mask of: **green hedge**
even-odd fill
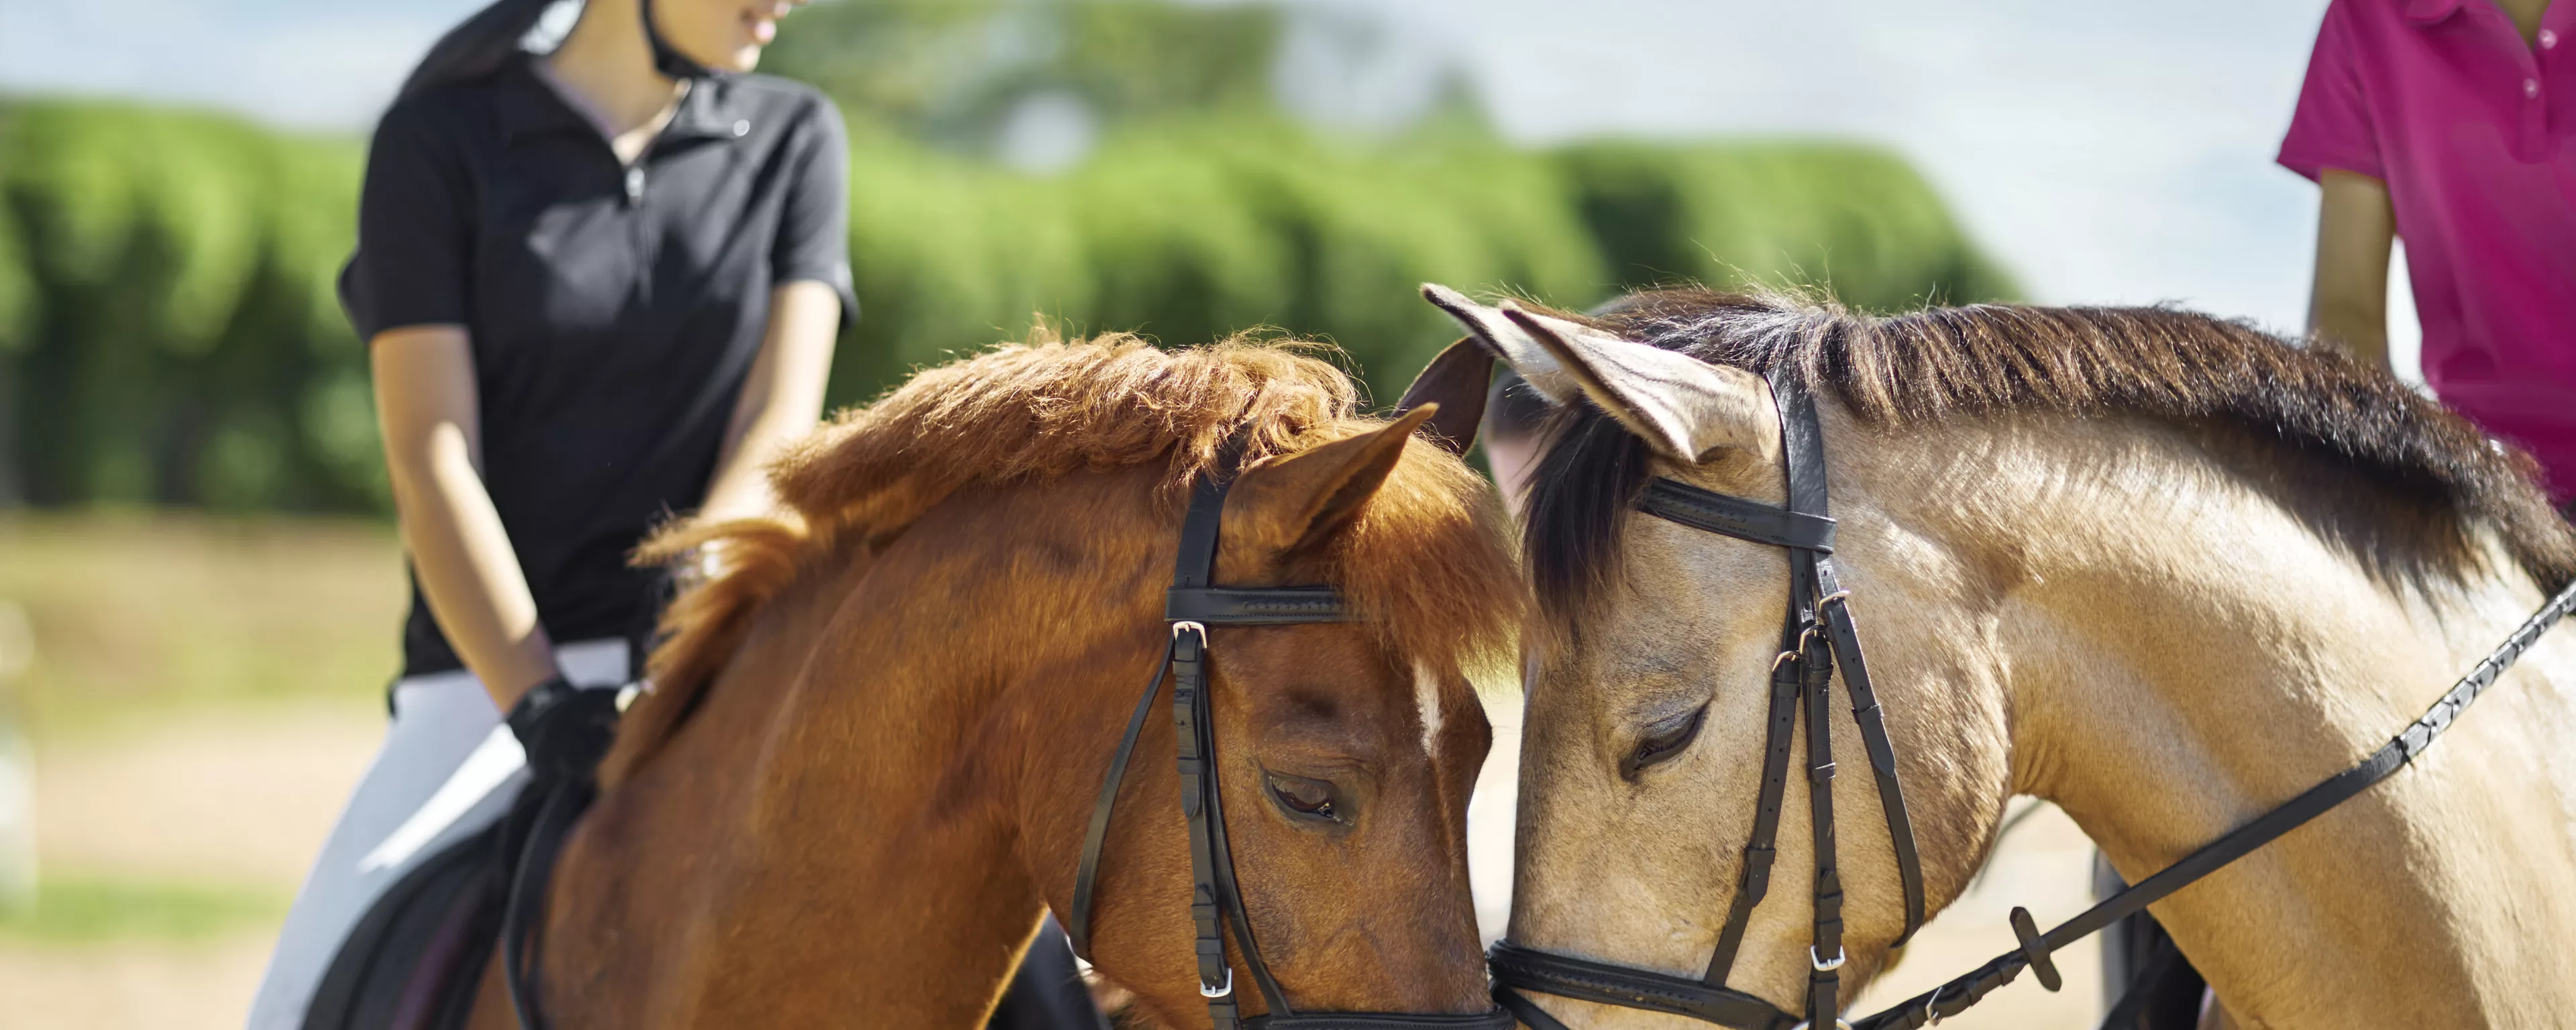
[[[1681,280],[1824,285],[1848,303],[1875,309],[2008,297],[2013,285],[1968,242],[1929,187],[1896,157],[1859,145],[1790,142],[1687,146],[1605,142],[1537,152],[1513,150],[1471,132],[1360,144],[1316,135],[1283,121],[1167,121],[1111,135],[1091,160],[1059,177],[1035,177],[927,149],[888,129],[853,125],[851,249],[864,318],[842,341],[831,394],[837,403],[861,402],[914,367],[1021,333],[1039,315],[1083,331],[1133,328],[1179,344],[1264,325],[1339,342],[1385,400],[1454,332],[1412,290],[1424,279],[1585,305],[1624,285]],[[102,103],[31,101],[0,105],[0,502],[190,504],[237,510],[382,510],[386,503],[360,347],[340,314],[332,282],[350,246],[362,149],[357,140],[284,135],[223,117]]]

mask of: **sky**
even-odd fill
[[[2175,303],[2294,334],[2304,327],[2317,200],[2314,186],[2271,162],[2295,100],[2325,0],[2160,0],[2150,3],[2025,0],[1580,0],[1292,0],[1376,10],[1462,66],[1504,131],[1533,145],[1584,137],[1826,136],[1879,142],[1909,157],[1947,198],[1974,237],[2016,274],[2032,300],[2047,303]],[[296,128],[363,129],[428,42],[480,0],[0,0],[0,89],[132,96],[220,107]],[[2401,269],[2392,278],[2392,348],[2408,367],[2417,337]]]

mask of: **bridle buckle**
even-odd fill
[[[1836,957],[1829,962],[1819,959],[1814,947],[1810,945],[1809,949],[1812,968],[1818,972],[1827,972],[1836,970],[1842,967],[1847,961],[1847,954],[1842,948],[1838,947]]]
[[[1205,998],[1213,999],[1225,997],[1231,994],[1233,990],[1232,978],[1232,969],[1229,965],[1225,971],[1225,978],[1222,985],[1212,988],[1203,982],[1199,985],[1199,993]]]

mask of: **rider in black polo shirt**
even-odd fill
[[[847,151],[841,118],[829,100],[801,84],[747,74],[793,4],[774,0],[593,0],[547,55],[521,51],[551,0],[499,0],[444,37],[407,82],[375,134],[361,201],[358,247],[341,280],[342,299],[373,360],[377,404],[414,587],[389,738],[308,876],[253,1007],[253,1030],[299,1028],[325,967],[367,905],[422,858],[489,825],[525,781],[521,748],[501,717],[530,688],[615,687],[635,675],[629,647],[656,615],[655,582],[624,559],[654,523],[675,513],[754,514],[770,504],[760,466],[783,443],[816,423],[837,330],[855,314],[846,254]]]

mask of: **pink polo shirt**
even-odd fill
[[[2576,0],[2557,0],[2548,7],[2536,44],[2526,44],[2494,0],[2333,0],[2325,15],[2296,112],[2277,160],[2311,180],[2330,167],[2375,177],[2388,185],[2422,326],[2424,374],[2441,399],[2491,433],[2520,444],[2542,462],[2559,500],[2576,494]]]

